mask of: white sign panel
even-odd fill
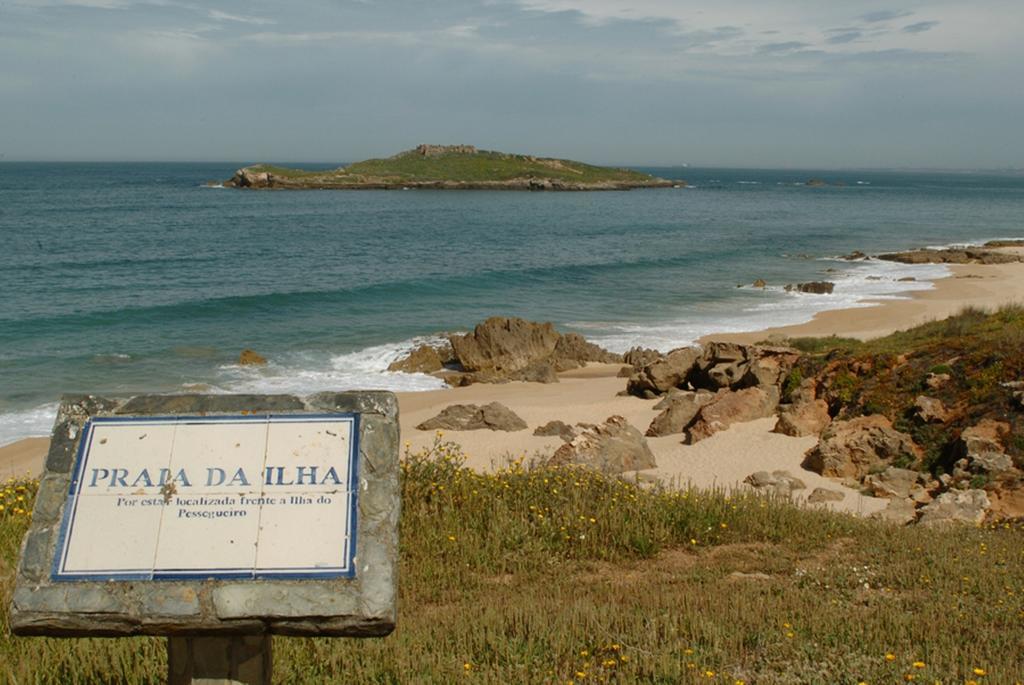
[[[54,580],[144,580],[222,578],[354,577],[358,471],[358,415],[352,414],[246,416],[107,417],[91,419],[84,430],[70,488],[52,575]]]

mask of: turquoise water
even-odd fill
[[[57,398],[65,392],[119,393],[192,390],[305,392],[325,388],[427,389],[438,385],[431,377],[384,373],[387,364],[421,337],[466,328],[494,313],[555,322],[619,351],[636,344],[666,348],[685,344],[710,331],[749,330],[806,320],[822,309],[855,305],[868,297],[899,297],[945,273],[943,267],[841,262],[827,258],[857,249],[870,251],[1024,236],[1024,179],[1019,176],[763,170],[655,169],[659,175],[689,180],[691,188],[602,193],[446,192],[442,191],[252,192],[203,187],[205,180],[228,178],[238,164],[2,164],[0,173],[0,444],[28,435],[47,433]],[[838,283],[834,296],[799,295],[735,287],[760,277],[772,284],[827,278]],[[244,346],[254,348],[272,360],[266,369],[241,369],[233,363]],[[843,187],[807,188],[801,183],[812,176],[845,183]],[[909,274],[924,282],[897,282]]]

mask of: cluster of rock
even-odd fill
[[[463,431],[487,429],[494,431],[502,431],[511,432],[527,429],[527,424],[520,417],[507,407],[497,402],[492,402],[482,406],[471,404],[457,404],[449,406],[436,416],[415,426],[419,430],[446,430]]]
[[[812,281],[812,282],[788,284],[783,287],[786,292],[795,292],[809,294],[833,294],[836,283],[825,281]],[[765,289],[768,285],[765,280],[759,278],[754,281],[751,287],[761,289]]]
[[[825,476],[840,479],[852,487],[858,487],[873,496],[893,500],[878,516],[891,522],[933,524],[951,522],[980,523],[993,504],[989,495],[1001,496],[1016,492],[1024,476],[1006,452],[1003,440],[1009,431],[1009,424],[986,419],[963,431],[956,446],[961,455],[950,474],[944,474],[936,478],[919,470],[898,467],[893,464],[921,467],[923,454],[910,435],[896,430],[885,416],[878,414],[831,422],[822,432],[819,443],[805,455],[804,467]],[[945,411],[938,400],[922,402],[920,396],[916,404],[918,421],[935,423]]]
[[[535,429],[534,435],[560,437],[564,442],[547,461],[548,465],[583,465],[610,474],[614,474],[656,468],[656,461],[644,436],[621,416],[611,416],[602,424],[579,424],[572,426],[556,420]],[[459,404],[448,406],[436,416],[415,426],[419,430],[447,430],[460,431],[483,430],[514,432],[527,429],[527,423],[507,407],[496,402],[485,405]]]
[[[784,287],[785,292],[795,292],[813,294],[830,294],[834,293],[835,283],[826,281],[812,281],[812,282],[789,284]]]
[[[664,436],[678,433],[685,434],[688,442],[695,443],[727,428],[732,424],[773,416],[778,406],[781,393],[780,386],[800,354],[791,348],[718,342],[711,342],[703,348],[692,347],[680,348],[653,358],[649,351],[639,350],[628,352],[624,358],[636,362],[627,382],[626,393],[647,399],[664,398],[654,407],[660,411],[647,429],[647,436]]]
[[[462,144],[450,145],[420,144],[410,152],[414,154],[425,157],[433,157],[442,156],[448,154],[477,154],[478,150],[475,146]],[[410,153],[400,153],[404,155]]]
[[[879,255],[877,259],[907,264],[983,264],[987,265],[1012,263],[1024,261],[1024,256],[1008,252],[999,252],[992,249],[976,248],[948,248],[944,249],[920,249]]]
[[[557,382],[557,373],[578,368],[589,362],[622,363],[622,356],[609,352],[573,333],[562,334],[550,323],[537,323],[518,318],[492,317],[476,326],[472,332],[462,335],[449,335],[446,343],[435,345],[422,345],[388,367],[390,371],[433,373],[447,371],[445,378],[450,385],[461,386],[484,382],[528,381],[546,383]]]

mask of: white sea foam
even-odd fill
[[[48,436],[51,432],[56,415],[58,404],[54,403],[37,406],[33,408],[0,414],[0,446],[6,445],[25,438]]]
[[[703,336],[713,333],[735,333],[756,331],[775,327],[805,323],[822,311],[873,306],[879,300],[906,299],[911,292],[934,288],[932,281],[949,275],[949,269],[942,265],[910,265],[873,260],[851,263],[843,262],[845,271],[826,275],[827,279],[835,283],[834,293],[826,295],[785,292],[782,286],[770,286],[764,289],[749,289],[745,294],[748,299],[741,305],[726,302],[713,309],[698,306],[682,313],[678,320],[654,323],[644,322],[620,324],[610,327],[590,322],[576,322],[572,325],[586,334],[589,329],[596,332],[587,338],[615,352],[623,352],[636,345],[665,350],[693,344]],[[912,281],[901,281],[902,277],[917,279]]]
[[[1004,236],[996,237],[986,238],[971,242],[957,242],[939,245],[927,245],[926,249],[934,250],[953,249],[963,249],[980,247],[991,241],[1002,240],[1023,240],[1024,236]]]
[[[328,390],[371,390],[420,391],[444,388],[444,382],[430,375],[388,372],[387,367],[419,345],[441,340],[434,337],[418,337],[400,342],[373,346],[353,352],[336,355],[305,353],[286,356],[279,360],[274,360],[262,367],[230,365],[221,367],[213,389],[226,392],[271,393],[288,393],[301,395]]]

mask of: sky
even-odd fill
[[[994,168],[1024,167],[1024,39],[1024,3],[1019,0],[895,0],[827,2],[820,0],[460,0],[339,0],[195,2],[172,0],[0,0],[0,160],[30,160],[343,162],[390,155],[421,143],[469,143],[486,149],[579,159],[598,164],[825,168],[858,167]]]

